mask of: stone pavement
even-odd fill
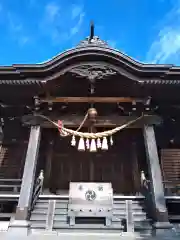
[[[85,240],[83,239],[92,240],[134,240],[138,239],[151,240],[179,240],[180,238],[180,232],[179,232],[175,230],[172,231],[159,233],[158,236],[140,236],[137,234],[118,233],[98,233],[78,232],[80,233],[67,231],[68,232],[47,232],[45,233],[41,232],[31,233],[27,236],[20,236],[12,234],[8,234],[7,232],[1,232],[0,235],[0,240],[51,240]]]

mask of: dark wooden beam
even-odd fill
[[[154,213],[154,217],[156,222],[155,227],[158,228],[171,228],[171,226],[168,219],[168,214],[165,201],[163,184],[161,171],[158,154],[155,136],[154,127],[152,126],[145,125],[144,128],[144,138],[146,153],[148,166],[148,170],[150,179],[151,196],[152,200]]]
[[[43,103],[45,102],[50,103],[85,103],[91,102],[98,103],[131,103],[135,101],[136,102],[145,102],[145,99],[139,99],[128,97],[53,97],[55,98],[50,97],[48,98],[40,98],[39,101]]]
[[[95,123],[95,127],[114,127],[119,126],[136,119],[138,117],[136,116],[123,116],[112,115],[108,116],[98,116],[97,118],[97,122]],[[56,116],[51,116],[48,118],[56,122],[58,121],[56,120],[61,120],[63,123],[65,127],[78,127],[82,122],[84,118],[84,116],[76,115],[63,115],[65,116],[54,117]],[[22,121],[24,125],[34,125],[39,124],[44,128],[53,128],[54,126],[52,123],[47,120],[40,117],[31,115],[27,115],[22,118]],[[141,119],[139,120],[135,123],[127,127],[130,128],[142,128],[145,124],[158,125],[162,123],[162,118],[156,115],[146,115]],[[83,126],[87,127],[89,122],[85,122]]]

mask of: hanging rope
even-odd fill
[[[80,125],[76,131],[77,132],[82,128],[84,124],[88,117],[88,112],[87,112],[83,120]]]
[[[58,128],[63,135],[63,136],[67,136],[70,135],[82,138],[93,139],[101,138],[111,136],[119,131],[120,131],[125,128],[133,124],[144,117],[144,115],[141,116],[127,123],[117,127],[111,130],[101,132],[97,133],[81,132],[79,132],[80,128],[82,127],[84,123],[87,118],[87,113],[83,121],[80,126],[77,130],[73,130],[63,127],[62,121],[59,122],[61,123],[57,123],[53,121],[47,117],[43,115],[39,114],[36,114],[36,116],[38,116],[47,120],[53,124],[54,126]]]
[[[63,130],[64,128],[63,129],[63,124],[61,120],[58,120],[58,129],[62,137],[65,137],[69,134]],[[77,129],[76,132],[78,132],[83,126],[88,117],[88,112],[87,112],[83,120],[80,125]],[[51,119],[45,118],[49,121]],[[42,116],[44,117],[46,116],[40,115],[42,118]],[[55,122],[52,123],[55,124]]]

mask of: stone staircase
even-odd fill
[[[103,222],[98,219],[93,218],[88,220],[86,219],[81,219],[73,226],[69,226],[69,220],[67,215],[68,203],[68,198],[52,200],[46,199],[38,199],[30,218],[31,224],[31,230],[45,230],[64,231],[69,229],[73,229],[73,231],[83,231],[81,230],[95,231],[102,230],[110,232],[122,232],[127,231],[126,223],[127,215],[127,203],[124,197],[118,199],[114,199],[114,205],[112,223],[110,226],[106,226]],[[151,222],[148,218],[145,209],[144,203],[144,199],[139,200],[133,199],[131,206],[131,212],[133,216],[134,230],[135,232],[144,233],[146,234],[151,232]]]

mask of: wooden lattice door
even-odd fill
[[[69,139],[62,139],[58,138],[55,142],[53,150],[53,154],[51,167],[50,188],[61,190],[69,190],[69,182],[111,182],[113,186],[114,192],[118,194],[127,194],[127,195],[136,193],[135,187],[138,183],[137,179],[135,184],[134,179],[140,178],[140,175],[138,169],[135,172],[134,161],[132,146],[132,142],[128,134],[127,136],[125,132],[121,137],[119,142],[118,135],[115,140],[116,145],[110,146],[108,151],[104,151],[100,150],[96,153],[91,153],[87,151],[83,152],[79,152],[76,148],[71,147],[69,143]]]
[[[180,186],[180,149],[162,149],[161,152],[161,163],[163,176],[165,187],[168,189],[172,189],[172,191],[174,191],[173,188],[177,187],[179,188]],[[177,191],[180,192],[179,190]]]

